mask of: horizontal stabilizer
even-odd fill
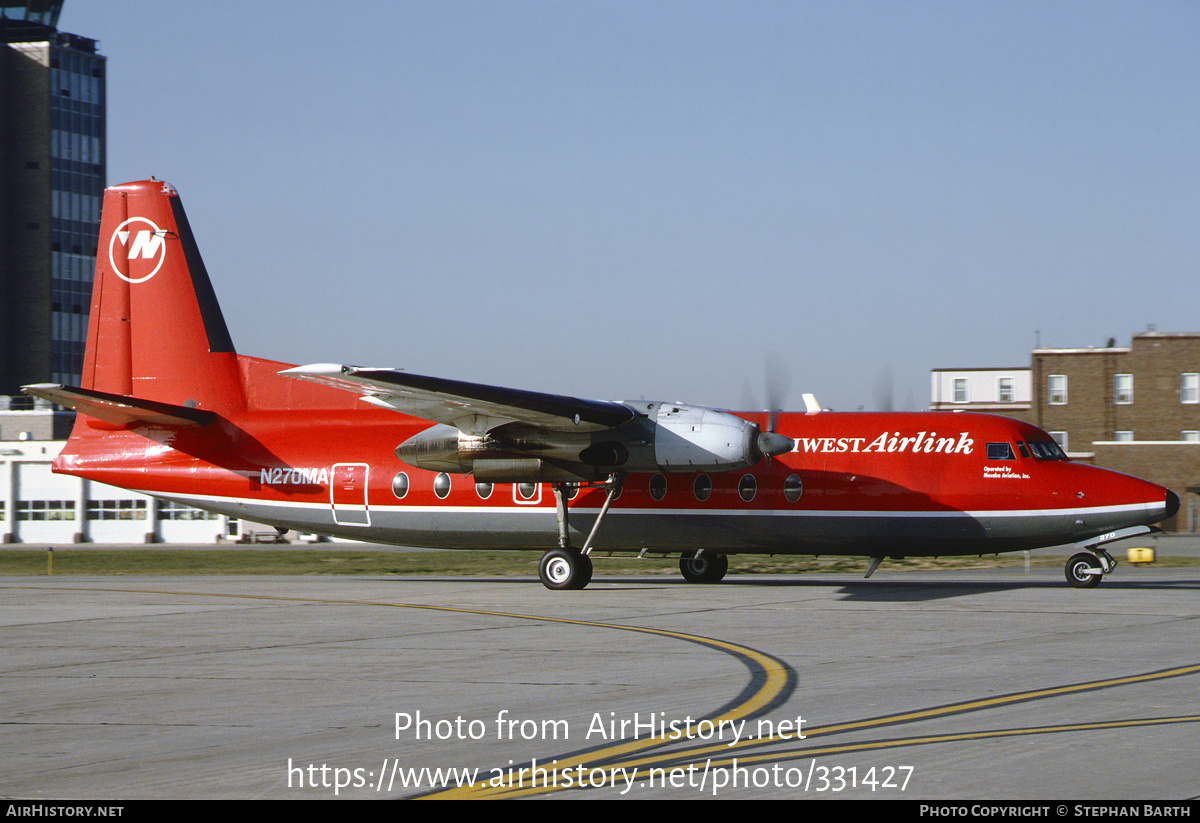
[[[42,398],[90,417],[118,426],[127,427],[138,423],[160,425],[191,427],[203,427],[216,416],[214,412],[80,388],[67,388],[58,384],[35,384],[22,387],[25,393]]]
[[[390,369],[364,368],[331,364],[316,364],[283,370],[281,374],[317,382],[365,395],[364,400],[410,415],[454,426],[469,434],[482,434],[501,425],[516,422],[554,431],[597,431],[615,427],[633,420],[634,411],[617,402],[589,400],[411,374]]]

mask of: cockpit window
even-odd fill
[[[1014,460],[1015,458],[1011,445],[1005,441],[1001,443],[990,443],[986,444],[986,450],[987,460],[991,461],[1000,460]]]
[[[1066,456],[1055,441],[1047,441],[1041,442],[1029,441],[1028,445],[1035,458],[1039,460],[1065,460]]]
[[[1022,458],[1028,459],[1030,456],[1029,452],[1025,445],[1024,441],[1018,440],[1017,445],[1018,450]]]

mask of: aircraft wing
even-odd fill
[[[281,374],[317,382],[343,390],[359,393],[364,401],[416,417],[453,426],[469,435],[480,435],[508,423],[521,423],[552,431],[593,432],[619,426],[635,418],[633,410],[617,402],[588,400],[419,375],[388,369],[331,364],[315,364],[282,370]]]

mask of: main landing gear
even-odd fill
[[[728,558],[724,555],[707,555],[702,552],[692,555],[684,555],[679,562],[680,572],[686,581],[692,583],[715,583],[723,579],[728,570]]]
[[[1103,549],[1094,549],[1093,552],[1081,552],[1074,555],[1067,561],[1065,568],[1066,581],[1074,588],[1093,588],[1099,585],[1104,575],[1110,573],[1117,565],[1116,561]]]
[[[539,566],[539,577],[546,587],[553,590],[581,590],[590,582],[593,572],[593,565],[589,555],[584,555],[573,549],[569,547],[548,551],[543,557]]]
[[[606,498],[582,548],[576,549],[570,545],[567,483],[553,483],[552,487],[556,502],[558,526],[559,548],[546,552],[539,565],[539,577],[544,586],[553,590],[579,590],[585,588],[592,578],[593,567],[590,555],[592,541],[613,500],[620,492],[625,476],[624,472],[616,472],[605,481]]]

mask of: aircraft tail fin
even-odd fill
[[[227,413],[245,407],[235,350],[177,191],[171,185],[153,179],[112,186],[105,193],[81,388],[113,397],[135,398],[179,407]]]

